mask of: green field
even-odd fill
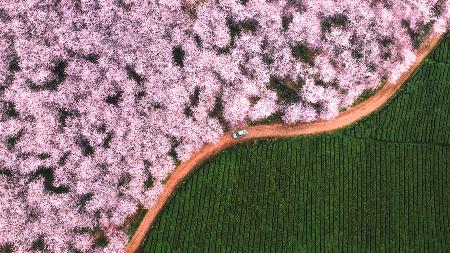
[[[373,115],[350,127],[330,134],[269,141],[259,141],[255,144],[242,144],[227,150],[206,162],[181,185],[158,218],[141,251],[146,252],[450,252],[450,40],[449,35],[413,75],[402,90],[389,104]]]

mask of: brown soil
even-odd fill
[[[147,213],[127,247],[125,251],[127,253],[137,252],[150,230],[153,223],[167,201],[180,183],[203,162],[227,148],[235,144],[261,138],[282,138],[303,135],[319,134],[336,130],[347,126],[358,121],[374,112],[385,104],[391,98],[392,98],[419,65],[439,42],[444,35],[429,38],[422,44],[417,53],[418,58],[414,64],[393,84],[387,83],[374,95],[365,101],[340,114],[334,119],[326,121],[320,121],[290,125],[276,124],[252,126],[247,128],[249,134],[239,139],[233,139],[230,132],[226,132],[216,144],[208,144],[203,147],[192,155],[190,159],[181,163],[173,172],[167,181],[163,192]]]

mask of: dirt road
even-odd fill
[[[275,138],[324,133],[348,126],[367,116],[381,107],[396,93],[415,70],[431,51],[439,42],[443,36],[437,36],[428,39],[422,44],[417,53],[418,58],[414,64],[401,76],[397,82],[393,84],[387,83],[373,96],[362,103],[357,105],[342,113],[334,119],[327,121],[318,121],[310,123],[305,123],[287,126],[287,125],[278,124],[253,126],[247,128],[249,134],[238,140],[232,139],[230,132],[225,132],[217,144],[207,144],[199,150],[188,160],[181,163],[173,172],[167,182],[164,190],[152,207],[148,211],[126,249],[125,253],[133,253],[137,251],[144,240],[157,216],[171,195],[182,181],[203,162],[212,156],[235,144],[255,139],[264,138]]]

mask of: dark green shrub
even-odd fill
[[[314,62],[315,54],[313,49],[308,47],[307,45],[302,43],[299,43],[297,44],[291,48],[291,52],[294,57],[299,60],[303,62],[312,66],[314,65]]]
[[[169,156],[173,159],[176,164],[179,164],[181,162],[176,152],[176,148],[181,144],[181,141],[174,136],[170,136],[171,148],[168,153]]]
[[[282,16],[282,27],[284,31],[288,30],[289,26],[291,23],[293,19],[293,15],[289,15],[287,16]]]
[[[102,230],[98,227],[97,227],[94,232],[95,241],[94,242],[94,248],[98,248],[98,247],[102,248],[106,246],[109,242],[103,230]]]
[[[185,52],[182,48],[181,46],[177,46],[173,48],[172,53],[173,59],[176,65],[180,67],[184,67],[184,65],[183,61],[185,56]]]
[[[11,244],[3,244],[5,245],[0,245],[0,253],[13,253],[13,245]]]
[[[347,16],[344,14],[333,14],[335,15],[328,16],[324,18],[321,22],[321,28],[322,32],[330,32],[333,27],[340,28],[344,28],[348,25],[349,21]]]
[[[151,173],[149,173],[149,175],[147,179],[144,183],[144,187],[146,190],[152,188],[154,184],[155,179]]]
[[[269,84],[269,88],[276,92],[279,102],[286,103],[294,103],[300,101],[300,98],[298,94],[298,90],[294,89],[295,88],[288,84],[293,81],[280,79],[281,78],[272,77],[270,80]]]

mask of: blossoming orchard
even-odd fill
[[[350,106],[364,93],[375,89],[386,81],[393,82],[415,61],[415,50],[427,36],[446,32],[450,16],[450,0],[363,0],[359,1],[305,0],[1,0],[0,8],[0,246],[18,252],[46,250],[53,252],[122,252],[129,240],[124,225],[126,218],[135,213],[139,205],[150,208],[163,189],[165,180],[180,161],[187,159],[204,144],[217,141],[225,130],[252,124],[276,117],[287,124],[331,119]]]

